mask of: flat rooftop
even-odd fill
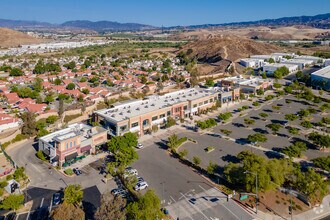
[[[118,122],[137,116],[141,115],[171,106],[180,103],[194,100],[218,93],[218,91],[210,89],[191,88],[189,89],[181,90],[174,92],[168,93],[164,95],[158,96],[160,95],[155,95],[149,96],[144,100],[138,100],[132,101],[118,105],[112,107],[112,108],[95,111],[95,113],[113,122]]]
[[[52,144],[56,141],[60,142],[77,136],[81,136],[82,140],[89,139],[91,135],[92,136],[103,131],[105,131],[105,129],[97,126],[98,127],[92,127],[88,125],[80,123],[78,124],[74,124],[67,126],[69,127],[58,131],[56,131],[40,138],[43,141]]]
[[[277,67],[278,67],[278,68],[283,66],[290,67],[294,67],[298,66],[295,64],[281,63],[268,63],[270,64],[265,64],[264,67],[270,66]]]
[[[312,75],[326,78],[330,78],[330,66],[326,66],[328,67],[325,67],[310,74]]]
[[[272,81],[269,79],[264,79],[256,77],[250,78],[244,78],[240,76],[237,76],[233,77],[228,77],[221,80],[230,81],[231,81],[235,83],[235,84],[244,85],[248,85],[252,86],[255,85],[259,85],[264,82],[268,81]]]

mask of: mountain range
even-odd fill
[[[68,21],[64,23],[60,24],[53,24],[45,22],[17,20],[0,19],[0,27],[4,27],[19,30],[39,30],[62,29],[76,29],[91,30],[100,32],[109,31],[133,31],[146,30],[159,29],[159,27],[144,24],[134,23],[122,23],[110,21],[96,21],[96,22],[85,20]],[[255,21],[239,22],[216,24],[191,25],[189,26],[179,26],[167,27],[164,29],[194,29],[203,28],[239,26],[280,26],[303,25],[326,29],[330,28],[330,13],[311,16],[306,16],[286,17],[275,19],[267,19]]]

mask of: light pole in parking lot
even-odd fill
[[[162,186],[162,199],[164,202],[165,203],[164,193],[164,189],[165,181],[164,181],[160,183]]]

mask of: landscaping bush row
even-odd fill
[[[18,142],[27,138],[27,136],[22,134],[18,134],[17,136],[16,134],[16,137],[10,141],[3,143],[2,146],[4,148],[8,147],[9,145],[14,143],[17,142]]]

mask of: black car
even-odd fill
[[[55,193],[53,196],[53,203],[54,207],[55,205],[59,205],[61,202],[62,198],[61,193]]]
[[[78,176],[82,174],[82,171],[77,168],[75,168],[74,167],[73,172]]]

